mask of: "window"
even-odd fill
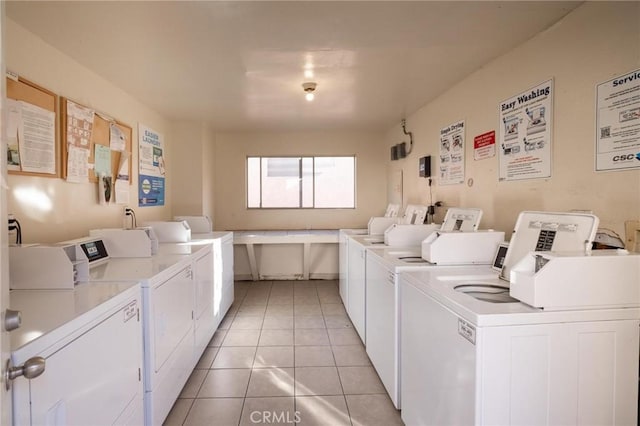
[[[249,208],[355,208],[355,156],[345,156],[341,157],[247,157],[247,204]]]

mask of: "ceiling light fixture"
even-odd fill
[[[308,101],[312,101],[314,98],[314,92],[316,88],[317,84],[314,82],[306,82],[302,84],[302,86],[305,93],[306,93],[305,98]]]

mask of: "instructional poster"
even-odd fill
[[[164,143],[162,135],[155,131],[139,123],[138,125],[139,153],[139,168],[138,191],[139,207],[156,206],[163,206],[165,201],[165,182]]]
[[[553,80],[549,80],[541,84],[504,101],[500,104],[499,143],[499,181],[505,181],[544,178],[549,178],[551,174],[551,153],[553,118]]]
[[[596,171],[603,171],[633,169],[640,168],[640,69],[597,85],[596,114]]]
[[[440,130],[440,148],[439,152],[440,164],[439,170],[440,176],[440,185],[460,184],[464,183],[465,173],[464,149],[465,141],[465,124],[464,120],[452,124]]]

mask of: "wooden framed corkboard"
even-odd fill
[[[111,147],[111,139],[112,125],[120,130],[121,134],[124,138],[124,152],[128,153],[129,160],[128,165],[128,180],[131,185],[132,169],[132,138],[133,134],[131,126],[117,120],[111,118],[107,115],[96,111],[93,115],[93,122],[88,140],[89,157],[88,161],[89,165],[88,176],[90,182],[97,182],[98,180],[93,168],[95,164],[95,145],[99,145]],[[88,108],[76,102],[63,97],[61,101],[62,155],[62,177],[67,178],[69,133],[72,131],[69,126],[71,119],[68,114],[68,107],[70,102],[84,108]],[[117,150],[111,149],[111,175],[115,182],[118,172],[122,152]]]
[[[54,152],[55,171],[52,173],[44,173],[22,170],[22,161],[20,161],[20,170],[8,168],[8,173],[43,177],[50,177],[57,178],[61,177],[61,145],[60,138],[58,97],[55,93],[36,84],[26,79],[14,75],[13,77],[6,77],[6,84],[7,98],[28,103],[54,113],[55,141]]]

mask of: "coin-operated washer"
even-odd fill
[[[339,259],[339,293],[344,306],[348,307],[348,293],[349,249],[348,247],[350,236],[355,235],[362,235],[375,236],[376,241],[380,241],[380,237],[389,226],[399,222],[400,204],[389,203],[383,217],[371,217],[366,228],[344,229],[339,229],[339,239],[338,243]]]
[[[88,281],[88,259],[86,253],[73,244],[31,244],[9,247],[10,289],[8,318],[13,316],[15,329],[10,333],[12,365],[24,368],[13,367],[9,376],[17,377],[21,373],[30,380],[20,377],[5,383],[12,390],[13,425],[31,424],[143,424],[144,418],[142,371],[143,365],[141,319],[139,313],[142,305],[140,284],[134,281],[117,280],[94,283]],[[45,368],[40,376],[33,375]]]
[[[347,244],[347,250],[348,260],[346,298],[345,308],[361,340],[366,344],[366,332],[365,328],[366,316],[366,260],[369,248],[378,247],[390,247],[403,248],[419,246],[420,242],[442,227],[438,224],[394,224],[386,230],[381,239],[365,235],[350,235]]]
[[[379,248],[373,247],[367,249],[366,264],[366,313],[366,351],[392,401],[397,409],[401,408],[400,372],[402,368],[400,358],[400,301],[398,280],[402,272],[444,267],[434,260],[448,264],[445,260],[459,266],[490,264],[497,246],[504,240],[504,232],[488,231],[476,231],[483,213],[481,209],[450,208],[447,212],[443,225],[439,225],[424,239],[414,239],[413,243],[409,246]],[[421,249],[427,241],[435,241],[433,237],[440,234],[454,234],[458,237],[453,245],[438,244],[427,251],[434,254],[432,261],[425,260]],[[394,232],[407,232],[412,229],[410,225],[395,225]],[[394,238],[388,240],[393,242]]]
[[[588,252],[599,222],[593,215],[533,212],[522,212],[519,217],[505,258],[501,276],[511,278],[511,283],[486,267],[405,273],[401,278],[403,420],[408,424],[635,424],[637,420],[640,299],[638,292],[640,256],[623,252]]]

